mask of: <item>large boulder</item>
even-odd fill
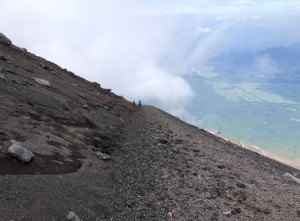
[[[8,152],[10,156],[15,157],[21,161],[25,163],[27,163],[31,161],[34,156],[34,154],[29,150],[22,146],[19,142],[12,140],[11,141],[12,145],[8,148]]]
[[[9,45],[13,44],[12,43],[11,40],[6,37],[3,33],[0,33],[0,44]]]

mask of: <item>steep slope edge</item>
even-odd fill
[[[0,44],[0,76],[0,119],[1,125],[0,130],[0,174],[22,174],[65,173],[74,171],[81,166],[83,156],[79,153],[79,149],[95,149],[109,154],[117,147],[119,140],[123,138],[120,133],[125,118],[135,109],[125,99],[112,93],[109,89],[102,89],[98,83],[90,82],[48,61],[11,44]],[[25,165],[7,158],[7,150],[11,143],[14,139],[36,154],[34,160],[29,164]]]

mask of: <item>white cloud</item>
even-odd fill
[[[193,96],[193,92],[189,84],[179,76],[175,76],[162,69],[154,65],[142,67],[137,73],[136,71],[136,76],[132,78],[132,87],[128,90],[128,94],[132,99],[141,97],[145,99],[154,99],[169,107],[182,106]]]
[[[261,75],[272,75],[277,73],[278,71],[277,65],[276,64],[268,54],[264,54],[256,58],[255,63],[255,68],[257,73]]]
[[[181,105],[189,100],[193,93],[190,87],[181,75],[193,67],[198,67],[212,56],[231,48],[257,45],[260,39],[274,41],[290,39],[299,39],[300,35],[298,26],[297,14],[294,8],[300,4],[290,0],[286,4],[269,0],[263,3],[256,1],[221,0],[205,1],[190,0],[184,1],[168,1],[158,0],[148,1],[130,0],[126,1],[116,0],[91,0],[87,1],[79,0],[54,0],[50,1],[38,0],[1,0],[1,6],[0,23],[1,31],[9,37],[14,43],[50,60],[92,81],[97,81],[104,87],[108,87],[129,99],[139,96],[140,98]],[[261,24],[272,28],[255,32],[255,38],[247,38],[254,35],[251,29],[248,33],[245,28]],[[267,59],[256,62],[258,68],[271,71]],[[268,34],[267,30],[281,30],[283,26],[286,33],[294,33],[285,36],[279,31],[279,35]],[[280,22],[275,22],[271,19],[265,19],[278,14]],[[246,16],[243,22],[237,22],[236,18]],[[292,15],[291,20],[288,16],[281,19],[282,15]]]

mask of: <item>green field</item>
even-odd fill
[[[189,108],[189,112],[196,118],[196,126],[213,130],[216,130],[229,137],[246,143],[258,146],[263,149],[289,159],[300,159],[300,107],[298,95],[300,94],[300,89],[299,85],[295,85],[244,83],[234,83],[215,81],[211,81],[201,82],[193,81],[192,85],[198,94],[197,98]]]

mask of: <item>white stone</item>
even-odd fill
[[[23,162],[26,163],[30,162],[34,156],[34,154],[29,150],[22,146],[19,142],[12,140],[11,139],[12,144],[8,149],[9,154],[12,156],[17,158]]]
[[[96,152],[96,156],[102,159],[103,160],[110,160],[111,158],[111,156],[107,154],[100,152]]]
[[[299,184],[300,184],[300,179],[289,173],[285,173],[284,176],[289,178],[293,180],[295,182]]]
[[[67,216],[67,220],[74,221],[82,221],[82,219],[81,219],[77,216],[75,212],[70,211]]]
[[[39,78],[34,78],[35,81],[40,84],[44,86],[50,86],[50,85],[49,81]]]

